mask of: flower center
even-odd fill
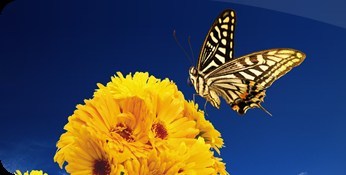
[[[165,139],[168,135],[166,128],[161,124],[159,123],[154,124],[152,126],[152,130],[156,135],[156,137],[163,139]]]
[[[93,175],[110,175],[111,169],[111,168],[107,160],[96,160],[94,163],[93,171]]]
[[[129,142],[133,142],[134,140],[133,136],[132,135],[132,130],[122,123],[118,123],[120,124],[117,124],[116,128],[111,130],[115,132],[118,134],[122,137],[127,141]]]

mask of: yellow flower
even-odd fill
[[[175,84],[167,79],[161,81],[152,76],[147,73],[135,73],[133,77],[129,74],[125,78],[121,73],[117,72],[118,77],[113,77],[111,82],[106,85],[108,86],[98,85],[100,89],[94,95],[98,97],[103,94],[107,93],[117,100],[122,100],[136,97],[144,102],[137,106],[145,106],[150,111],[145,113],[144,117],[142,117],[137,114],[134,118],[141,119],[145,119],[140,123],[146,122],[145,126],[151,126],[149,135],[150,139],[150,145],[155,146],[162,144],[158,141],[179,138],[185,138],[192,139],[196,137],[199,132],[196,128],[196,122],[188,118],[183,116],[184,104],[184,97]],[[140,132],[147,134],[143,129]],[[128,104],[133,106],[133,102]]]
[[[121,165],[118,162],[119,158],[117,154],[113,154],[109,147],[108,147],[106,142],[93,133],[87,130],[83,127],[84,128],[80,128],[80,135],[77,137],[75,139],[74,145],[68,148],[65,155],[68,165],[66,165],[66,171],[72,175],[77,175],[81,174],[86,175],[112,175],[119,174],[123,170]]]
[[[58,150],[54,158],[55,161],[59,163],[60,167],[62,167],[63,162],[66,161],[66,154],[69,150],[68,147],[74,147],[74,140],[81,135],[79,130],[82,126],[96,134],[94,135],[102,136],[103,140],[111,143],[115,142],[118,144],[112,144],[112,151],[118,152],[119,154],[124,153],[131,152],[133,156],[138,157],[145,156],[145,152],[151,147],[148,144],[148,133],[150,129],[150,124],[144,123],[150,121],[145,119],[147,110],[145,106],[143,100],[133,97],[127,99],[119,100],[113,99],[112,96],[104,91],[103,94],[98,94],[98,96],[90,100],[85,100],[85,105],[78,105],[76,110],[73,115],[69,117],[69,123],[64,127],[67,132],[63,134],[57,144]],[[124,159],[131,158],[129,157],[121,157]]]
[[[180,143],[179,147],[179,151],[177,154],[177,159],[181,159],[182,163],[179,167],[179,169],[178,173],[183,174],[206,174],[204,175],[212,174],[216,174],[215,169],[211,166],[213,166],[215,161],[213,158],[213,154],[210,150],[210,146],[209,144],[205,144],[204,140],[200,137],[195,142],[195,143],[190,146],[185,145],[184,143]],[[175,145],[173,143],[171,149],[174,149]]]
[[[54,161],[58,163],[60,168],[62,168],[63,164],[65,161],[66,160],[65,155],[66,150],[68,150],[68,148],[73,142],[74,144],[74,136],[69,132],[65,132],[67,133],[62,134],[58,143],[57,142],[57,147],[59,148],[54,157]]]
[[[136,72],[132,77],[131,73],[125,77],[119,72],[117,72],[117,76],[112,77],[111,82],[107,83],[107,86],[105,87],[99,83],[98,85],[100,89],[96,91],[103,91],[106,87],[110,89],[112,93],[114,98],[118,99],[122,99],[135,96],[142,99],[150,99],[154,96],[160,95],[161,96],[170,96],[174,98],[183,98],[183,94],[178,90],[175,84],[168,79],[161,80],[149,75],[146,71],[146,73],[140,72]]]
[[[229,175],[229,174],[226,170],[226,168],[225,163],[223,163],[221,158],[215,157],[214,156],[215,161],[214,166],[214,168],[219,175]]]
[[[166,151],[152,151],[148,158],[149,159],[139,159],[129,160],[124,163],[125,170],[125,174],[132,175],[132,174],[151,175],[160,175],[164,174],[169,175],[194,175],[199,174],[208,175],[212,175],[220,173],[217,169],[213,168],[217,160],[213,158],[213,154],[210,150],[210,145],[206,144],[202,138],[197,139],[199,140],[194,140],[193,144],[189,145],[184,142],[179,143],[175,142],[171,143],[169,147]]]
[[[43,173],[43,171],[41,170],[32,170],[30,173],[27,171],[23,173],[18,170],[15,170],[17,171],[13,174],[18,175],[49,175],[47,173]]]
[[[217,151],[220,155],[219,147],[220,149],[222,147],[224,143],[222,138],[221,137],[221,133],[215,129],[213,125],[210,122],[205,119],[204,114],[202,111],[198,110],[198,105],[190,101],[190,102],[185,101],[185,105],[184,116],[188,117],[197,122],[197,128],[200,130],[198,136],[203,137],[206,143],[211,145],[211,147]]]
[[[85,105],[77,105],[77,108],[69,118],[64,128],[66,132],[62,134],[57,144],[58,149],[53,160],[58,163],[61,169],[66,161],[65,169],[73,175],[83,174],[90,175],[113,174],[117,175],[122,172],[128,174],[215,174],[223,171],[222,166],[214,156],[211,147],[218,151],[223,143],[220,133],[214,129],[211,123],[205,120],[203,113],[192,102],[188,103],[175,84],[168,79],[160,80],[146,73],[140,73],[130,74],[124,77],[121,73],[117,73],[107,85],[98,84],[99,89],[95,92],[93,98],[84,101]]]
[[[153,112],[155,116],[151,126],[151,130],[149,134],[150,139],[153,146],[159,146],[169,140],[174,139],[178,141],[178,142],[183,140],[190,139],[194,139],[200,131],[196,127],[196,121],[192,120],[187,117],[183,116],[184,104],[184,97],[176,98],[169,95],[161,95],[158,99],[152,102],[155,108],[154,108]]]

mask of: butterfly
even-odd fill
[[[249,54],[238,58],[234,58],[234,36],[236,16],[233,10],[227,9],[216,18],[205,39],[201,49],[196,67],[189,68],[189,80],[194,87],[198,95],[204,98],[214,106],[219,109],[220,105],[220,100],[219,96],[223,98],[231,107],[235,111],[240,114],[245,114],[248,109],[258,107],[271,115],[266,109],[261,106],[265,96],[267,88],[271,86],[273,82],[303,62],[306,56],[303,52],[289,48],[279,48],[260,51]]]

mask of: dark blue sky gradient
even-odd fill
[[[341,27],[346,28],[346,21],[345,19],[346,13],[345,9],[346,5],[346,0],[330,0],[326,1],[318,0],[319,1],[313,0],[289,0],[291,1],[283,0],[262,0],[258,1],[248,0],[215,0],[213,1],[229,2],[246,5],[263,8],[265,9],[269,9],[296,15],[312,19]]]
[[[221,151],[221,156],[227,164],[228,171],[234,175],[252,175],[256,174],[275,175],[346,175],[346,118],[345,114],[346,84],[345,73],[346,29],[313,20],[269,10],[230,3],[210,1],[113,1],[109,0],[97,2],[88,0],[82,1],[47,1],[43,0],[21,1],[17,0],[10,4],[0,16],[0,93],[1,113],[0,158],[9,170],[42,169],[52,175],[62,172],[52,160],[56,150],[55,144],[61,135],[68,116],[72,114],[77,104],[82,103],[83,99],[91,98],[98,82],[105,84],[116,71],[120,71],[124,74],[137,71],[147,71],[159,78],[168,77],[176,83],[187,99],[191,99],[195,89],[187,86],[186,81],[191,64],[174,41],[172,34],[174,28],[183,45],[188,49],[187,39],[190,35],[196,59],[205,36],[215,17],[224,9],[231,8],[237,12],[237,23],[235,37],[235,53],[236,57],[256,51],[272,48],[289,47],[301,50],[307,54],[306,60],[299,66],[273,84],[268,91],[263,105],[272,113],[272,118],[259,109],[249,110],[245,117],[240,117],[222,101],[221,109],[217,110],[210,105],[207,106],[208,118],[222,134],[226,145]],[[197,97],[197,102],[203,107],[204,99]]]

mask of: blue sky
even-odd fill
[[[297,0],[284,1],[282,0],[263,0],[259,1],[245,0],[214,0],[216,1],[234,3],[263,8],[300,16],[312,19],[341,27],[346,28],[346,20],[344,20],[346,13],[344,9],[346,5],[346,2],[343,0],[331,0],[325,1],[317,0],[319,1],[313,0],[303,0],[305,1]]]
[[[91,97],[97,82],[105,84],[116,71],[126,73],[138,71],[147,71],[159,78],[168,77],[176,83],[187,99],[192,99],[193,89],[186,84],[190,63],[176,44],[172,35],[174,29],[182,43],[188,50],[187,37],[191,36],[192,46],[196,56],[213,19],[225,8],[235,9],[237,16],[237,23],[235,37],[235,57],[261,50],[280,47],[289,47],[301,50],[307,54],[307,58],[302,64],[274,83],[267,93],[263,106],[273,114],[272,118],[259,109],[249,110],[245,117],[239,117],[223,100],[220,111],[208,105],[208,118],[222,134],[226,145],[221,151],[221,156],[227,164],[228,171],[235,175],[251,175],[255,174],[278,175],[346,175],[346,123],[345,112],[346,86],[345,71],[346,29],[343,22],[333,18],[334,12],[342,3],[312,3],[310,8],[306,8],[306,15],[298,14],[289,8],[281,9],[270,1],[253,4],[249,2],[242,4],[216,1],[113,1],[109,0],[96,3],[90,0],[58,1],[31,0],[33,1],[16,1],[8,5],[0,17],[0,65],[1,121],[0,158],[8,170],[42,169],[51,174],[59,174],[63,173],[53,161],[53,156],[56,150],[55,143],[63,132],[63,128],[76,105]],[[313,9],[324,9],[322,17],[313,16]],[[336,16],[345,20],[346,14],[341,12]],[[196,98],[200,105],[204,105],[204,99]]]

